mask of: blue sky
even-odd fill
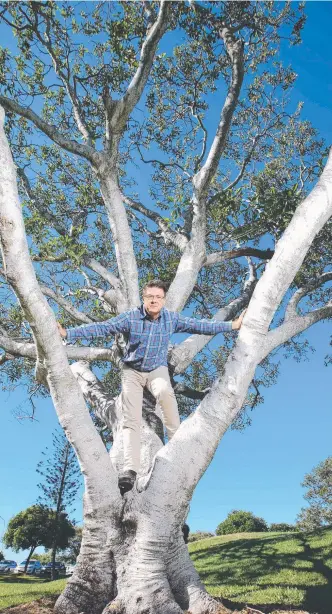
[[[199,529],[214,531],[231,509],[247,509],[269,522],[293,522],[303,503],[303,490],[300,485],[305,473],[332,453],[331,368],[324,367],[324,357],[330,349],[331,322],[315,325],[308,333],[309,342],[317,349],[308,362],[298,363],[289,359],[283,362],[278,384],[265,392],[265,403],[254,411],[252,426],[243,432],[229,431],[222,441],[211,464],[197,488],[192,503],[188,521],[192,531]],[[36,501],[38,477],[35,470],[43,449],[51,444],[51,435],[58,422],[50,400],[38,402],[37,421],[17,420],[12,414],[26,399],[20,387],[13,393],[0,393],[0,448],[1,452],[0,475],[1,496],[0,503],[0,538],[10,517]],[[328,143],[332,145],[332,57],[330,49],[330,26],[332,19],[332,2],[314,2],[307,3],[306,11],[308,16],[301,46],[283,50],[281,57],[285,63],[290,63],[299,75],[292,97],[294,105],[300,100],[304,102],[303,116],[311,121]],[[23,560],[24,553],[17,554],[7,550],[6,555],[18,561]],[[74,516],[78,522],[82,517],[81,504],[78,500]]]

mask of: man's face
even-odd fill
[[[165,299],[165,294],[163,288],[153,287],[149,287],[144,290],[143,298],[144,306],[147,312],[152,316],[157,316],[161,310],[164,305]]]

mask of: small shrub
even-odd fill
[[[222,523],[219,524],[216,530],[217,535],[223,535],[235,533],[248,532],[266,532],[269,530],[267,524],[264,519],[257,517],[251,512],[239,510],[233,510]]]

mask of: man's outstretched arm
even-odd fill
[[[243,318],[245,314],[245,309],[238,318],[232,321],[227,322],[223,321],[200,319],[192,318],[179,315],[174,332],[187,332],[193,334],[201,334],[214,335],[223,332],[230,332],[233,330],[239,330],[241,327]]]
[[[89,340],[94,338],[103,337],[118,333],[127,333],[130,329],[130,319],[129,314],[126,312],[106,321],[88,324],[77,327],[66,329],[58,323],[58,328],[61,336],[69,342],[73,342],[79,339]]]

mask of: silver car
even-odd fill
[[[17,564],[15,561],[9,560],[4,560],[0,562],[0,573],[6,573],[15,572],[13,571],[17,568]]]
[[[40,575],[42,567],[42,565],[40,561],[34,559],[30,559],[27,569],[26,573],[30,575]],[[19,564],[15,571],[19,574],[24,573],[26,562],[26,560]]]

